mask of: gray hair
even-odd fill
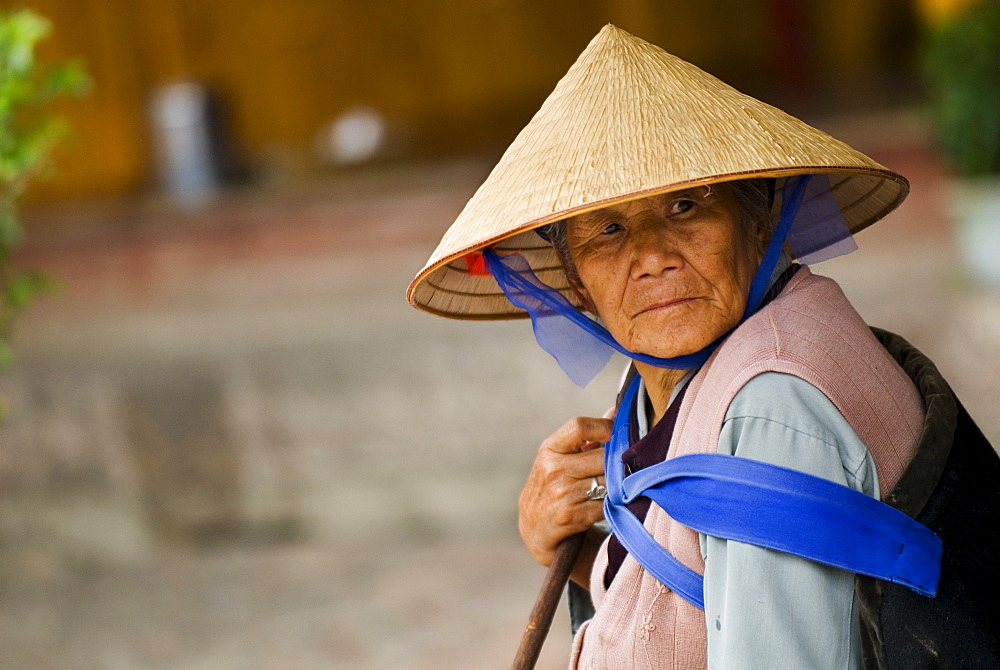
[[[762,254],[771,238],[777,221],[771,208],[774,198],[773,187],[764,179],[748,179],[725,182],[732,190],[740,212],[740,234],[748,247]],[[569,249],[566,227],[566,219],[549,225],[545,232],[571,281],[579,282],[579,277]]]

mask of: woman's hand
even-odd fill
[[[611,437],[612,421],[604,418],[578,417],[569,421],[541,443],[533,465],[519,499],[519,528],[522,539],[534,559],[542,565],[550,565],[558,542],[571,535],[585,531],[603,518],[603,505],[601,501],[589,500],[587,494],[596,476],[603,485],[603,444]],[[586,544],[573,576],[576,581],[580,581],[579,577],[589,571],[596,549],[592,540]]]

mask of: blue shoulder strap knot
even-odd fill
[[[681,563],[655,540],[626,506],[640,496],[648,496],[678,522],[704,534],[777,550],[842,569],[904,585],[925,596],[935,597],[940,576],[942,542],[931,530],[892,507],[841,484],[790,469],[738,457],[715,454],[693,454],[673,458],[625,477],[620,455],[628,448],[628,419],[638,386],[636,377],[622,399],[610,442],[606,445],[605,462],[608,493],[604,509],[611,528],[630,554],[660,582],[703,610],[703,578]]]

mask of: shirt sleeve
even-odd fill
[[[860,667],[860,636],[852,573],[784,553],[703,535],[699,537],[705,562],[705,605],[709,669],[735,670],[774,667],[855,669]],[[828,479],[875,497],[880,494],[872,456],[842,415],[824,394],[803,379],[770,371],[754,378],[735,396],[727,412],[720,436],[718,452],[770,463]]]

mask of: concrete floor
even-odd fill
[[[518,543],[515,499],[539,440],[573,414],[601,414],[612,398],[620,360],[585,390],[576,389],[535,345],[526,323],[468,324],[429,317],[406,306],[402,292],[489,166],[481,161],[461,161],[330,180],[294,191],[234,196],[196,212],[176,213],[167,206],[97,207],[80,214],[89,223],[65,228],[75,215],[52,210],[24,259],[63,276],[64,291],[35,308],[18,331],[20,366],[0,382],[12,415],[0,432],[0,481],[17,483],[0,496],[0,668],[496,668],[508,666],[543,574]],[[887,142],[877,119],[836,133],[910,177],[914,194],[890,219],[859,235],[860,251],[816,268],[838,279],[868,322],[900,332],[933,358],[995,442],[1000,435],[1000,299],[968,289],[957,269],[940,168],[919,142]],[[565,667],[568,648],[567,624],[561,613],[539,668]]]

